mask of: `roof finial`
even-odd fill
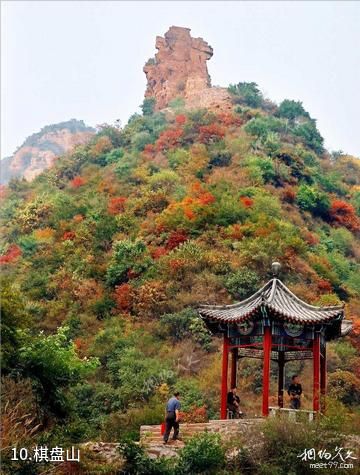
[[[274,277],[278,276],[279,272],[281,268],[281,264],[278,262],[273,262],[271,267],[272,269],[272,273]]]

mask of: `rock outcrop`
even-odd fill
[[[181,27],[172,26],[164,36],[156,38],[156,48],[159,52],[145,64],[144,69],[147,79],[147,88],[145,94],[145,98],[156,98],[155,109],[160,110],[166,108],[173,99],[184,98],[186,106],[190,108],[201,107],[206,107],[211,109],[232,107],[230,97],[226,89],[217,87],[211,87],[211,82],[207,67],[207,61],[213,56],[213,48],[201,38],[193,38],[190,34],[190,29]]]
[[[46,169],[50,168],[53,164],[56,158],[71,150],[77,145],[87,143],[95,132],[95,129],[86,126],[83,121],[72,119],[72,120],[52,125],[45,126],[41,131],[28,137],[22,145],[17,150],[13,156],[5,158],[1,161],[1,183],[7,183],[12,177],[23,177],[30,181]]]

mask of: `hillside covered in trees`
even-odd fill
[[[221,342],[211,337],[195,310],[199,303],[230,303],[246,297],[269,279],[271,262],[277,259],[282,265],[281,279],[300,297],[309,303],[321,305],[344,303],[347,318],[353,320],[354,331],[343,340],[329,344],[328,366],[330,407],[343,416],[348,430],[359,430],[360,390],[360,265],[360,160],[341,153],[327,153],[315,121],[300,102],[285,99],[279,106],[262,96],[256,83],[241,83],[228,87],[233,107],[225,112],[186,108],[182,98],[174,99],[166,109],[154,113],[154,99],[146,98],[140,114],[134,114],[123,129],[104,124],[90,142],[61,157],[52,167],[30,182],[13,179],[3,191],[1,262],[3,278],[2,321],[3,398],[8,401],[4,413],[5,447],[32,440],[76,443],[96,439],[116,441],[129,437],[136,440],[140,424],[161,423],[164,401],[175,387],[182,393],[183,420],[200,421],[219,416]],[[259,414],[261,391],[261,363],[253,360],[242,361],[239,386],[244,411],[250,415]],[[311,368],[301,361],[287,365],[286,381],[295,370],[301,375],[305,394],[304,407],[311,407]],[[275,399],[277,380],[273,379],[272,394]]]

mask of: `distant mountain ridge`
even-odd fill
[[[11,178],[22,177],[30,181],[46,169],[52,166],[56,158],[71,150],[77,145],[87,143],[91,137],[95,134],[95,129],[86,125],[82,120],[72,119],[71,120],[45,126],[40,131],[29,136],[19,148],[15,152],[12,156],[4,158],[1,162],[1,171],[0,184],[6,184]]]

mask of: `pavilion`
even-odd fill
[[[276,262],[272,264],[273,278],[249,298],[231,305],[201,305],[197,310],[213,334],[223,334],[223,350],[221,396],[221,419],[227,419],[228,368],[229,364],[229,353],[231,353],[230,387],[236,386],[238,360],[243,357],[259,358],[263,360],[263,383],[262,414],[266,417],[269,413],[269,389],[271,360],[278,362],[278,407],[283,408],[285,365],[287,361],[313,359],[313,412],[325,411],[324,397],[326,393],[326,342],[347,335],[352,329],[351,321],[344,320],[344,305],[320,307],[307,304],[290,291],[277,276],[281,265]]]

